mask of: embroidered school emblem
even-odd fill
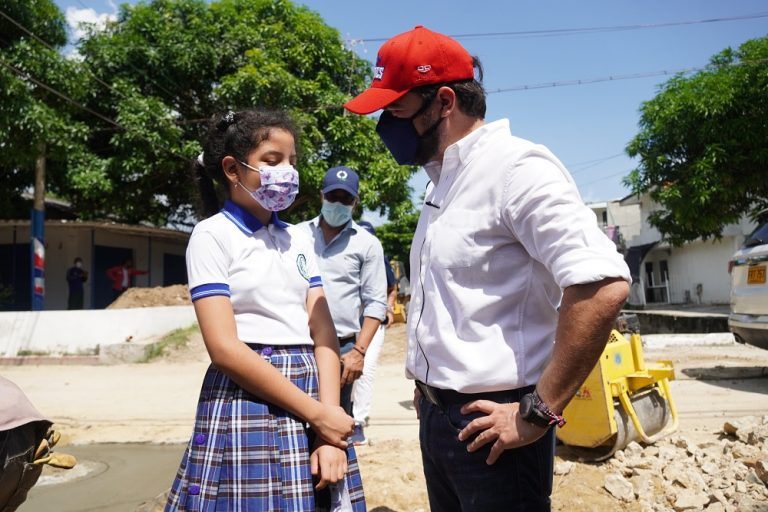
[[[305,280],[309,281],[309,277],[306,258],[303,254],[299,254],[296,261],[297,268],[300,274]]]

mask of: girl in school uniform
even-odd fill
[[[340,374],[338,344],[311,246],[301,233],[279,219],[277,213],[291,205],[298,191],[298,174],[295,169],[297,135],[288,115],[280,111],[249,110],[217,116],[212,120],[197,167],[201,195],[208,217],[195,226],[186,252],[190,290],[198,322],[212,363],[204,377],[193,433],[169,495],[165,511],[314,511],[317,505],[314,492],[330,486],[336,499],[345,498],[346,510],[365,511],[365,503],[354,449],[348,446],[347,437],[353,432],[354,422],[339,406]],[[230,196],[220,210],[213,180]]]

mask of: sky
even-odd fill
[[[642,2],[626,0],[599,0],[587,2],[531,0],[478,1],[388,0],[384,2],[366,2],[359,0],[308,0],[295,2],[308,6],[333,27],[357,54],[373,63],[382,41],[420,24],[456,38],[473,55],[479,57],[485,70],[484,84],[488,94],[487,122],[508,117],[513,134],[547,146],[570,170],[586,203],[618,199],[630,193],[621,180],[638,164],[625,154],[625,146],[638,133],[641,104],[653,98],[662,84],[678,71],[706,66],[711,56],[728,47],[736,48],[748,39],[768,35],[768,3],[764,0],[646,0]],[[118,3],[110,0],[55,0],[73,27],[69,35],[76,40],[78,21],[102,22],[116,13]],[[421,170],[411,180],[415,198],[421,195],[428,180]],[[763,16],[735,21],[707,22],[703,21],[754,15]],[[553,84],[571,84],[578,81],[595,83],[549,86]]]

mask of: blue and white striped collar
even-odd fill
[[[234,223],[242,232],[250,236],[265,226],[254,216],[248,211],[228,199],[221,210],[221,213]],[[279,219],[276,212],[272,212],[270,222],[278,228],[284,229],[290,225]]]

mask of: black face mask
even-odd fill
[[[437,151],[439,139],[437,129],[444,118],[439,119],[420,136],[413,125],[413,119],[420,115],[428,108],[432,100],[426,102],[418,111],[408,118],[397,118],[387,111],[382,113],[376,126],[376,130],[385,145],[389,150],[398,164],[403,165],[423,165],[430,161]]]

